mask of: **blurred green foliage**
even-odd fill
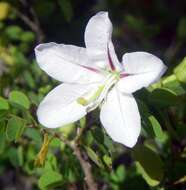
[[[0,2],[0,186],[2,190],[7,189],[27,190],[34,189],[84,189],[84,175],[79,163],[72,150],[57,138],[54,133],[63,134],[66,139],[74,139],[77,129],[86,127],[79,142],[81,148],[86,154],[86,159],[92,164],[92,173],[100,189],[128,190],[139,189],[169,190],[180,189],[185,189],[186,185],[186,94],[186,38],[186,2],[182,0],[178,1],[170,0],[138,0],[92,0],[88,1],[82,0],[75,1],[69,0],[5,0]],[[135,93],[142,118],[142,130],[138,145],[133,149],[128,149],[112,141],[105,133],[98,119],[97,110],[75,124],[71,124],[63,128],[52,131],[46,131],[37,122],[36,113],[37,106],[41,100],[57,83],[41,71],[36,63],[33,50],[35,45],[44,41],[54,41],[82,46],[84,30],[87,20],[99,10],[108,10],[114,26],[113,40],[120,58],[123,53],[133,51],[148,51],[162,58],[169,68],[165,77],[147,89],[143,89]],[[47,132],[52,139],[48,147],[43,148],[47,154],[43,157],[45,162],[43,167],[33,165],[34,161],[44,145],[42,140]]]

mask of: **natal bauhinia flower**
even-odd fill
[[[36,58],[39,65],[48,75],[59,81],[63,82],[49,93],[40,104],[37,113],[39,122],[44,126],[50,128],[56,128],[77,121],[91,111],[100,106],[100,119],[103,126],[110,137],[115,141],[123,144],[129,147],[133,147],[136,143],[140,133],[141,125],[140,116],[137,104],[132,93],[143,87],[146,87],[158,80],[162,76],[166,69],[166,67],[160,59],[150,53],[144,52],[136,52],[124,54],[120,63],[117,58],[111,38],[112,32],[112,25],[107,12],[99,12],[90,19],[86,27],[84,36],[85,40],[85,48],[71,45],[59,44],[53,42],[38,45],[35,49]]]

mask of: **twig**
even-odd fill
[[[78,127],[77,130],[77,134],[74,140],[76,143],[77,144],[78,144],[81,136],[86,128],[87,127]]]
[[[74,149],[73,147],[74,153],[78,159],[83,170],[85,175],[85,180],[87,184],[89,190],[97,190],[97,184],[96,184],[92,175],[91,167],[90,163],[84,160],[81,153],[80,148],[78,146],[74,145]]]
[[[16,13],[19,18],[23,21],[24,21],[24,22],[32,31],[36,33],[38,42],[41,43],[44,41],[44,34],[41,28],[39,20],[33,8],[31,6],[30,11],[30,12],[33,18],[33,20],[32,20],[26,15],[19,11],[18,9],[14,8],[13,9]],[[20,0],[22,4],[26,7],[26,5],[27,7],[26,2]]]
[[[90,163],[83,158],[81,150],[78,144],[80,138],[84,130],[84,128],[80,128],[79,132],[78,132],[77,136],[74,141],[69,141],[61,135],[59,137],[59,134],[55,134],[55,138],[56,137],[58,138],[72,149],[75,155],[79,161],[80,164],[83,170],[85,176],[85,180],[89,190],[96,190],[98,189],[97,186],[96,182],[95,182],[92,174],[91,167]]]

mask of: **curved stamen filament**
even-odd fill
[[[79,97],[77,100],[78,103],[84,106],[88,105],[89,104],[97,99],[97,97],[99,97],[102,92],[104,88],[104,85],[100,85],[102,86],[99,86],[96,92],[87,100],[87,99],[83,97]]]
[[[78,98],[77,101],[80,105],[85,106],[87,106],[87,112],[88,112],[96,108],[101,102],[105,97],[108,91],[118,80],[118,75],[116,74],[109,74],[108,77],[102,85],[98,86],[97,90],[92,94],[92,92],[88,93],[83,96]]]

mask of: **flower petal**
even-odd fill
[[[159,58],[149,53],[145,52],[133,52],[135,53],[130,53],[124,54],[122,62],[124,67],[125,73],[129,74],[129,76],[122,78],[118,83],[118,88],[123,92],[128,93],[132,93],[140,89],[140,88],[149,86],[150,84],[155,82],[159,80],[162,75],[163,75],[167,68]]]
[[[85,44],[88,51],[91,54],[102,58],[102,57],[106,56],[108,46],[108,42],[110,41],[112,33],[112,24],[108,16],[108,13],[106,12],[100,12],[98,13],[92,17],[91,18],[88,23],[85,30]]]
[[[123,95],[122,93],[118,91],[117,87],[114,87],[109,93],[105,103],[103,105],[101,109],[100,118],[103,125],[106,130],[106,131],[114,141],[121,143],[129,147],[133,147],[136,143],[141,129],[140,117],[136,101],[135,100],[132,95]]]
[[[113,58],[113,63],[115,67],[119,67],[120,65],[116,55],[115,52],[111,39],[112,33],[112,24],[108,16],[108,12],[99,12],[90,19],[86,27],[85,32],[85,43],[87,51],[88,54],[91,59],[94,60],[98,67],[103,68],[107,68],[109,67],[109,63],[108,50],[110,53],[111,58]]]
[[[77,99],[93,89],[95,85],[89,85],[69,84],[61,84],[55,88],[50,92],[49,93],[40,104],[38,109],[37,112],[38,119],[40,123],[46,127],[51,128],[55,128],[60,127],[63,125],[74,122],[78,120],[85,115],[86,115],[86,106],[80,105],[77,101]]]
[[[133,52],[131,53],[127,53],[123,55],[122,60],[123,65],[126,72],[130,74],[141,74],[149,72],[160,72],[165,71],[166,67],[161,60],[157,57],[149,53],[145,52]]]
[[[38,45],[35,49],[36,59],[40,67],[49,75],[55,79],[59,80],[60,81],[71,83],[83,84],[87,84],[101,81],[104,77],[99,71],[95,69],[93,70],[86,68],[90,65],[89,61],[87,57],[85,48],[81,48],[76,46],[60,44],[58,44],[51,42],[52,43],[47,43]]]

